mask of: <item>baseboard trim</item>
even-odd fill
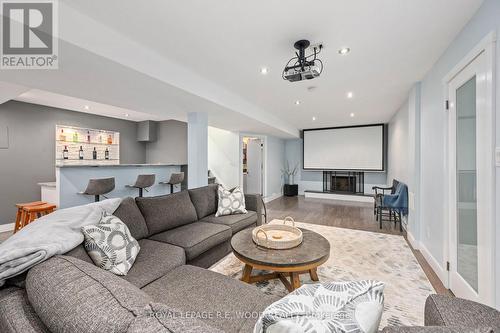
[[[420,249],[420,242],[417,241],[412,234],[412,233],[407,230],[407,237],[408,241],[415,251]]]
[[[279,198],[283,196],[283,194],[276,194],[266,197],[263,198],[264,203],[267,203],[274,200]]]
[[[436,274],[445,287],[445,288],[449,288],[448,281],[448,275],[446,270],[439,263],[426,247],[425,245],[420,242],[419,245],[419,249],[422,254],[427,262],[429,264]]]
[[[7,224],[1,224],[0,227],[0,233],[5,232],[13,231],[14,227],[15,224],[13,223],[9,223]]]

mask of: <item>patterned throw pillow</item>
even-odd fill
[[[133,264],[140,250],[138,242],[132,237],[128,228],[119,218],[113,215],[104,214],[98,225],[91,225],[82,227],[82,231],[85,239],[84,246],[89,255],[96,266],[109,271],[117,275],[126,275]]]
[[[245,198],[243,192],[239,187],[235,187],[234,189],[230,190],[225,189],[223,186],[219,185],[218,190],[218,208],[215,217],[221,216],[237,214],[243,214],[247,213],[245,205]]]

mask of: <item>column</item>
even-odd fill
[[[203,112],[193,112],[188,114],[188,188],[195,188],[205,186],[208,184],[208,115]]]

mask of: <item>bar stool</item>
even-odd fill
[[[104,195],[114,190],[115,186],[115,180],[114,176],[109,178],[90,179],[88,183],[87,188],[82,192],[78,192],[79,194],[90,195],[94,195],[95,201],[96,202],[100,201],[100,197],[101,195],[105,197]]]
[[[139,190],[139,197],[143,197],[143,190],[149,191],[146,189],[151,186],[154,185],[155,179],[155,175],[153,174],[148,174],[146,175],[138,175],[135,184],[131,185],[126,185],[126,187],[131,188],[138,188]]]
[[[184,172],[179,172],[181,173],[172,173],[168,182],[161,182],[158,184],[165,184],[170,185],[170,193],[174,193],[174,186],[181,184],[184,180]]]
[[[23,221],[24,217],[23,215],[24,211],[24,207],[32,206],[36,206],[46,204],[46,202],[42,201],[36,201],[34,202],[22,203],[16,204],[17,210],[15,225],[13,233],[15,233],[20,230],[23,226]]]
[[[44,216],[53,212],[56,207],[56,205],[47,203],[45,204],[32,206],[28,206],[23,208],[23,216],[22,227],[24,227],[38,218]]]

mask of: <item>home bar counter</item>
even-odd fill
[[[144,196],[152,196],[170,194],[170,186],[161,184],[158,182],[167,182],[171,174],[181,171],[181,165],[167,164],[125,164],[103,165],[62,165],[56,166],[55,199],[58,202],[52,202],[60,208],[65,208],[90,203],[94,201],[94,196],[79,194],[85,190],[90,179],[115,177],[115,189],[105,196],[109,198],[124,197],[130,196],[134,197],[138,196],[138,189],[126,187],[135,183],[138,175],[143,174],[156,174],[155,184],[144,192]]]

